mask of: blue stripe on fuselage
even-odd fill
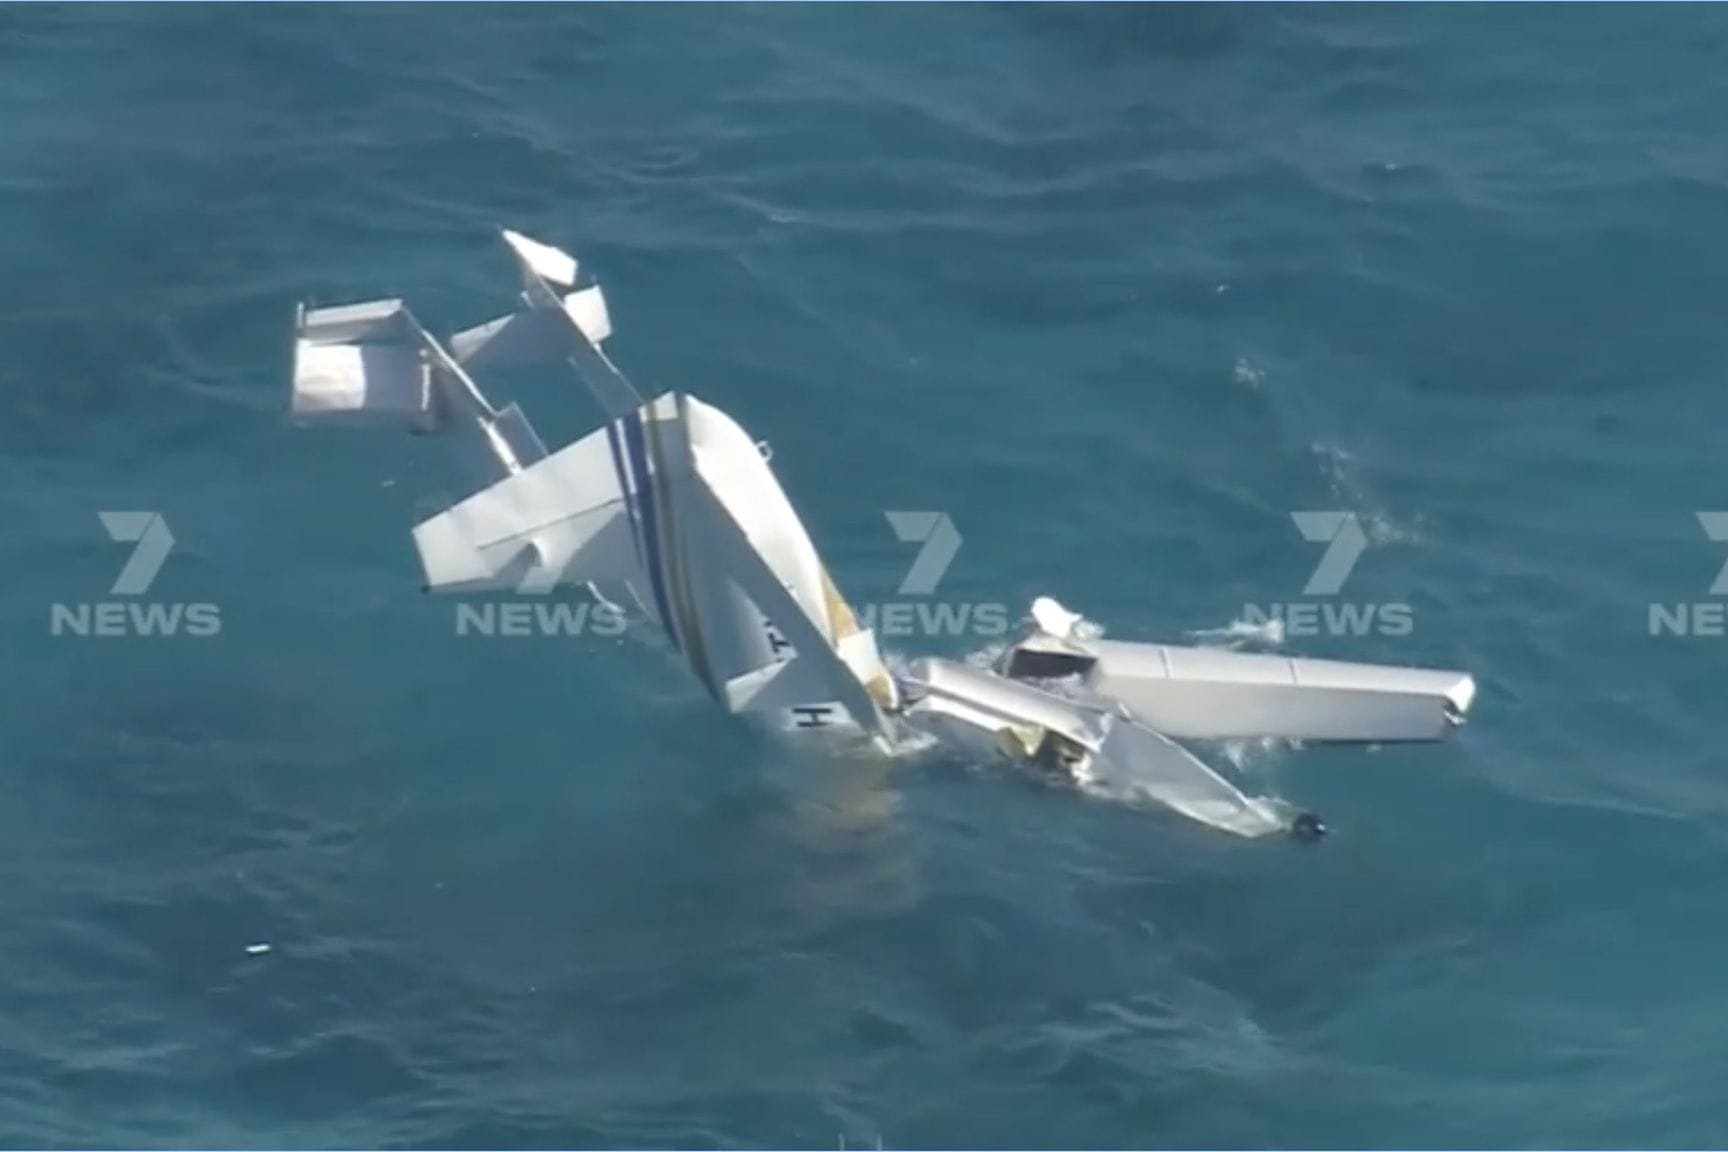
[[[635,494],[625,472],[626,464],[623,446],[619,434],[619,421],[610,421],[605,425],[621,497],[624,501],[627,518],[629,522],[639,564],[645,572],[648,567],[643,543]]]
[[[634,478],[637,502],[642,524],[641,539],[655,603],[665,630],[681,653],[683,646],[677,630],[678,626],[669,610],[656,527],[656,513],[649,462],[646,454],[641,410],[623,418],[627,460]]]

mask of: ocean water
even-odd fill
[[[1728,12],[1717,6],[368,6],[29,6],[0,8],[0,1033],[0,1144],[11,1146],[1707,1146],[1728,1143],[1728,797],[1717,544],[1696,513],[1726,506],[1728,239]],[[717,714],[670,658],[629,638],[457,636],[450,603],[420,596],[408,525],[466,490],[435,440],[295,431],[283,417],[293,305],[402,294],[441,331],[502,312],[514,291],[498,225],[572,247],[608,286],[616,358],[645,389],[691,389],[773,444],[775,468],[850,597],[890,604],[913,556],[883,512],[944,511],[964,541],[931,602],[1012,605],[1052,593],[1124,638],[1251,630],[1255,607],[1299,602],[1323,550],[1296,531],[1292,511],[1351,511],[1369,542],[1333,603],[1407,606],[1409,626],[1281,637],[1284,650],[1471,669],[1482,689],[1469,727],[1432,748],[1211,748],[1261,787],[1326,814],[1335,832],[1320,846],[1236,841],[1165,814],[932,753],[889,764],[759,735]],[[105,601],[128,552],[98,522],[100,510],[155,511],[175,542],[145,601],[217,605],[217,636],[54,636],[52,607]],[[548,372],[493,382],[558,443],[594,426],[598,410],[568,377]],[[977,654],[993,641],[974,633],[888,639],[894,653]]]

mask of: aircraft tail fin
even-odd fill
[[[573,364],[607,414],[614,419],[624,418],[642,406],[643,397],[601,349],[613,330],[603,290],[597,282],[578,287],[578,260],[561,250],[506,229],[501,236],[515,257],[523,283],[522,310],[463,331],[452,338],[451,347],[457,361],[472,370],[555,363],[566,360]]]

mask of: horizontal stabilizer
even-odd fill
[[[450,340],[450,349],[456,360],[471,373],[561,363],[571,357],[569,325],[573,323],[592,345],[601,345],[612,333],[603,290],[596,284],[562,296],[557,309],[537,308],[508,315],[462,331]]]
[[[537,311],[526,311],[508,315],[462,331],[450,339],[449,348],[453,358],[469,372],[476,373],[559,362],[563,356],[563,342],[554,320]]]
[[[429,369],[421,352],[417,326],[399,300],[391,300],[301,312],[296,334],[290,410],[294,417],[308,424],[366,426],[390,425],[427,431],[436,423]]]
[[[415,527],[414,533],[429,591],[464,591],[513,588],[542,593],[559,584],[613,584],[637,577],[632,529],[608,427],[601,430],[513,474]]]

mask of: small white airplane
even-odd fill
[[[1464,719],[1476,690],[1466,674],[1089,638],[1081,618],[1045,597],[1032,605],[1033,630],[988,670],[937,658],[915,660],[902,678],[889,673],[871,631],[860,627],[770,468],[767,452],[724,412],[686,393],[668,392],[645,401],[601,349],[612,330],[601,288],[579,282],[579,263],[563,251],[507,230],[502,234],[519,267],[523,286],[518,311],[456,334],[445,346],[425,331],[399,299],[298,312],[291,402],[292,416],[308,426],[388,426],[453,438],[486,475],[486,486],[412,530],[430,592],[585,588],[602,603],[628,602],[664,633],[717,704],[784,730],[829,729],[858,732],[891,755],[911,729],[1084,780],[1129,772],[1145,793],[1195,820],[1247,837],[1283,831],[1311,840],[1326,831],[1319,819],[1270,798],[1249,796],[1176,741],[1268,737],[1305,741],[1378,742],[1439,740]],[[603,428],[549,454],[517,406],[494,407],[470,378],[473,371],[564,360],[573,365],[609,416]]]

